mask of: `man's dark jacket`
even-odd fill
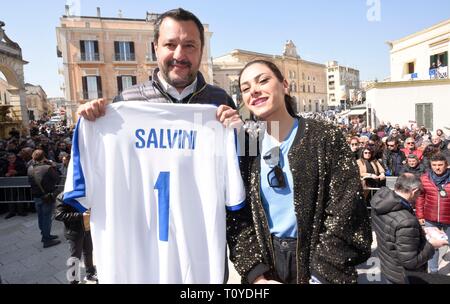
[[[433,255],[435,250],[430,243],[426,240],[424,232],[415,215],[413,209],[401,203],[402,198],[389,188],[384,187],[377,191],[371,201],[372,213],[372,227],[376,233],[378,254],[381,264],[381,272],[386,276],[388,280],[394,283],[401,284],[405,283],[405,271],[415,271],[422,272],[426,271],[427,262]]]

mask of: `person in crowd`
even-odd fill
[[[416,155],[420,162],[422,160],[423,156],[423,151],[416,149],[415,141],[414,138],[410,137],[407,137],[404,143],[404,148],[400,150],[407,156],[411,154],[412,154]]]
[[[60,179],[59,175],[54,164],[48,161],[46,158],[43,150],[37,149],[32,153],[32,162],[28,170],[28,175],[36,210],[38,215],[38,223],[42,238],[41,239],[44,249],[53,246],[58,245],[60,241],[56,235],[51,235],[52,218],[56,195],[55,194],[56,187]]]
[[[399,142],[397,138],[393,137],[389,137],[386,141],[387,148],[384,153],[382,161],[383,163],[383,167],[385,168],[387,176],[398,176],[402,167],[406,162],[406,157],[403,151],[399,150]]]
[[[358,137],[354,136],[351,136],[351,138],[349,144],[351,150],[355,160],[359,159],[359,150],[360,152],[359,145],[359,141]]]
[[[447,150],[447,142],[442,140],[440,136],[435,135],[431,137],[432,144],[439,152],[443,152],[443,151]]]
[[[431,170],[421,176],[421,181],[423,185],[423,192],[418,198],[416,204],[416,214],[421,224],[430,227],[435,227],[444,232],[450,238],[450,170],[448,167],[448,163],[444,155],[437,153],[431,157],[430,162],[431,166]],[[438,273],[439,251],[435,251],[433,258],[428,263],[430,273]]]
[[[377,134],[373,134],[370,138],[368,143],[368,147],[373,149],[373,153],[374,153],[373,157],[378,160],[381,160],[383,156],[384,147],[383,143],[380,138]]]
[[[439,153],[439,148],[436,147],[430,143],[431,144],[427,145],[423,151],[423,154],[422,163],[426,171],[430,171],[431,170],[430,161],[431,157],[436,154]]]
[[[0,177],[13,177],[26,176],[26,166],[24,162],[13,153],[7,153],[7,162],[2,162],[0,169]],[[8,219],[17,215],[23,216],[27,216],[26,207],[24,203],[8,203],[8,207],[9,211],[5,218]],[[15,192],[5,193],[8,199],[14,201],[18,199],[21,193]]]
[[[88,211],[81,213],[71,206],[62,202],[61,194],[59,195],[55,215],[55,220],[62,221],[65,227],[65,236],[69,244],[70,256],[80,261],[83,254],[84,261],[84,265],[86,269],[86,281],[98,282],[97,276],[96,269],[93,262],[93,248],[90,230],[89,217],[90,219],[90,212]],[[79,278],[77,278],[75,273],[72,273],[72,279],[69,284],[76,284],[80,283]]]
[[[385,180],[385,174],[384,176],[385,171],[383,167],[379,162],[373,155],[374,153],[372,147],[363,149],[360,157],[357,162],[359,168],[360,176],[363,181],[363,186],[368,187],[377,188],[381,186],[381,181]]]
[[[443,239],[431,237],[431,232],[427,240],[426,235],[414,213],[413,206],[414,202],[421,193],[422,189],[422,185],[420,179],[416,176],[410,173],[404,173],[398,177],[394,186],[394,190],[384,187],[377,191],[371,201],[372,226],[376,235],[378,253],[377,255],[380,259],[381,274],[385,277],[388,283],[401,284],[407,283],[406,271],[419,272],[426,272],[427,261],[433,256],[435,250],[443,246],[448,245],[448,241]]]
[[[425,169],[423,165],[415,154],[409,154],[407,157],[407,162],[403,166],[401,170],[400,169],[400,174],[406,173],[410,173],[416,175],[414,176],[420,177],[425,171]]]
[[[364,197],[366,202],[370,202],[371,196],[372,191],[365,188],[378,188],[384,185],[385,179],[385,171],[384,169],[377,159],[374,158],[374,150],[370,147],[362,149],[360,158],[356,161],[359,168],[360,177],[364,190]]]
[[[436,132],[436,136],[440,137],[442,141],[446,141],[447,139],[447,138],[445,134],[442,129],[437,129]]]
[[[250,154],[247,143],[245,156],[241,158],[241,170],[247,192],[247,203],[243,209],[227,212],[227,237],[230,250],[230,258],[244,283],[356,283],[357,276],[355,266],[366,260],[370,255],[371,232],[367,209],[362,200],[358,170],[351,152],[340,130],[323,121],[298,117],[293,110],[291,98],[288,93],[288,83],[274,63],[264,60],[256,60],[248,63],[240,72],[239,84],[244,104],[265,129],[257,135],[262,147],[255,156]]]

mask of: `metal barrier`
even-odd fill
[[[387,176],[386,179],[386,187],[387,187],[392,190],[394,189],[395,184],[398,177],[396,176]],[[372,198],[373,196],[380,188],[367,187],[363,188],[363,189],[365,193],[364,197]],[[366,200],[368,210],[371,210],[370,202],[370,198],[367,202]]]
[[[0,203],[32,203],[33,201],[30,184],[27,176],[22,176],[20,177],[0,177]],[[64,188],[65,176],[61,176],[60,182],[57,186],[57,191],[62,192]]]

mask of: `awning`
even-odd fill
[[[366,109],[352,109],[354,110],[349,110],[351,111],[344,116],[355,116],[364,115],[366,113]]]

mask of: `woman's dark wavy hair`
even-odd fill
[[[250,62],[246,64],[242,70],[240,71],[238,81],[238,82],[240,86],[242,73],[250,66],[254,64],[261,64],[266,66],[273,72],[277,79],[281,82],[283,82],[285,78],[282,74],[278,67],[272,62],[270,61],[259,59],[260,60],[255,60]],[[292,117],[296,117],[297,116],[295,110],[294,102],[291,96],[287,94],[285,94],[285,105],[288,112]]]

